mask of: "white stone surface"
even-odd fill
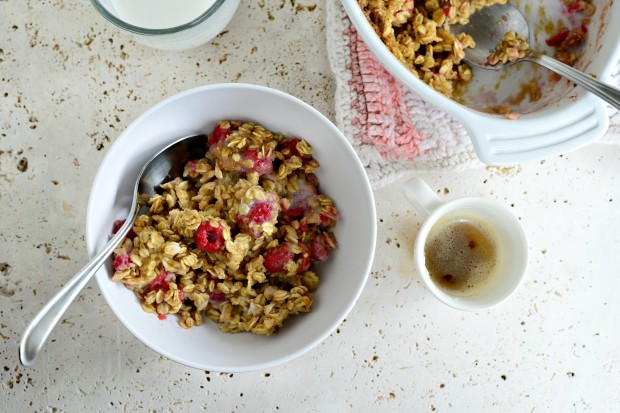
[[[618,411],[620,400],[620,258],[620,147],[596,144],[578,151],[509,170],[482,168],[456,174],[439,171],[421,176],[446,199],[463,195],[487,196],[509,206],[521,220],[530,238],[531,260],[525,284],[510,300],[497,308],[479,313],[462,313],[440,304],[426,291],[412,268],[411,251],[420,220],[399,192],[403,179],[375,192],[379,217],[377,251],[371,277],[359,302],[335,334],[307,354],[283,366],[264,371],[232,375],[194,370],[164,359],[141,344],[115,319],[92,281],[65,316],[32,369],[20,367],[17,356],[18,341],[29,320],[87,260],[83,231],[87,198],[98,164],[114,139],[138,115],[164,97],[198,85],[230,81],[256,83],[281,89],[302,99],[333,119],[333,84],[325,52],[324,3],[310,0],[244,0],[228,30],[202,49],[179,53],[164,53],[142,47],[103,21],[90,5],[64,1],[0,0],[0,257],[0,412],[154,411],[160,412],[213,411],[355,412],[376,411],[516,411]]]

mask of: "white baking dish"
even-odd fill
[[[534,64],[523,62],[499,72],[472,67],[474,78],[463,97],[463,104],[458,103],[437,92],[416,77],[395,58],[369,25],[356,0],[340,0],[360,36],[383,66],[402,83],[425,99],[453,115],[461,121],[471,137],[477,154],[482,162],[492,165],[509,165],[564,153],[581,147],[601,137],[608,128],[607,104],[590,93],[562,79],[558,82],[551,82],[551,72]],[[579,52],[576,68],[604,80],[609,78],[620,56],[620,3],[609,0],[595,2],[596,11],[589,26],[587,38]],[[553,52],[544,42],[548,36],[542,28],[544,23],[540,18],[540,10],[544,10],[548,20],[567,19],[559,0],[542,0],[536,2],[528,0],[510,2],[525,14],[532,31],[531,43],[534,50]],[[522,114],[519,119],[508,119],[501,115],[495,115],[482,112],[483,108],[505,103],[505,97],[518,95],[522,82],[537,78],[543,95],[539,101],[531,103],[525,98],[520,103],[509,105],[514,112]]]

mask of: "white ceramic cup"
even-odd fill
[[[470,311],[479,311],[496,305],[508,298],[520,285],[525,274],[528,260],[528,246],[526,236],[521,224],[511,212],[500,204],[484,198],[474,197],[459,198],[443,203],[428,185],[420,178],[413,178],[404,184],[404,195],[422,217],[423,221],[415,242],[413,257],[416,268],[425,285],[435,297],[444,303],[456,309]],[[483,222],[491,231],[496,247],[496,257],[495,274],[486,286],[475,293],[467,296],[451,292],[437,285],[432,279],[426,266],[425,247],[431,229],[443,218],[463,216]]]

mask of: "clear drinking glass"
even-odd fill
[[[223,31],[232,18],[241,0],[218,0],[202,14],[187,23],[170,28],[154,29],[136,26],[123,20],[115,9],[111,0],[89,0],[92,4],[103,17],[123,31],[129,33],[137,42],[150,47],[163,50],[183,50],[198,47],[208,42]]]

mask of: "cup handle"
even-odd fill
[[[416,177],[408,181],[404,185],[404,189],[403,194],[414,207],[424,220],[436,209],[443,204],[439,198],[427,184],[421,179]]]

